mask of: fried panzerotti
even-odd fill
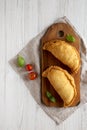
[[[71,106],[71,105],[75,99],[77,94],[76,89],[76,88],[73,77],[65,70],[57,66],[52,66],[48,68],[42,73],[43,78],[44,77],[47,77],[53,87],[60,96],[64,102],[64,107]]]
[[[75,47],[74,47],[70,45],[66,42],[61,40],[54,40],[50,41],[44,44],[43,49],[44,50],[46,50],[50,52],[58,59],[64,64],[68,66],[71,70],[73,72],[77,72],[79,70],[80,66],[80,56],[78,52]]]

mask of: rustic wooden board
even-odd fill
[[[47,29],[47,31],[41,39],[41,75],[43,71],[48,67],[52,65],[56,65],[62,67],[64,69],[66,69],[71,75],[71,72],[69,68],[63,64],[57,59],[49,52],[44,50],[42,50],[42,46],[43,46],[45,42],[55,39],[66,40],[66,35],[69,34],[73,35],[75,38],[75,42],[73,43],[68,43],[70,44],[76,48],[79,53],[80,53],[79,49],[80,49],[79,45],[80,43],[80,39],[79,37],[73,29],[67,22],[67,24],[65,23],[58,23],[54,24]],[[42,81],[41,84],[41,93],[42,93],[41,95],[42,101],[45,105],[49,106],[53,106],[62,107],[64,106],[64,104],[61,98],[60,97],[49,82],[48,79],[41,76]],[[76,86],[77,94],[77,96],[75,100],[71,106],[76,106],[80,101],[80,68],[79,70],[76,74],[72,74],[72,75],[74,78]],[[53,96],[57,99],[57,102],[55,103],[50,102],[48,98],[46,96],[46,91],[47,91],[51,92]]]

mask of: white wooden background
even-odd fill
[[[87,130],[87,105],[84,106],[65,121],[60,125],[58,126],[39,108],[37,107],[36,103],[33,99],[29,92],[26,88],[23,82],[19,77],[12,69],[8,63],[8,59],[9,60],[15,55],[26,45],[28,41],[38,34],[40,32],[47,26],[59,17],[64,16],[66,15],[75,26],[84,36],[87,42],[87,0],[0,0],[0,130]]]

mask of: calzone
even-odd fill
[[[80,66],[80,56],[78,52],[75,47],[72,46],[66,42],[61,40],[53,40],[51,41],[50,41],[46,43],[43,45],[43,49],[49,51],[50,52],[58,59],[64,64],[68,66],[71,70],[73,72],[77,72],[79,70]]]
[[[51,66],[45,70],[42,74],[43,77],[47,77],[49,81],[53,87],[60,96],[64,102],[64,107],[70,106],[73,102],[75,99],[77,95],[76,88],[75,84],[74,79],[67,71],[57,66]]]

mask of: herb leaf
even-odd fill
[[[25,61],[23,57],[19,55],[18,56],[17,60],[18,66],[23,67],[25,65]]]
[[[70,42],[75,42],[75,38],[71,35],[69,33],[66,37],[66,40]]]
[[[52,95],[48,90],[46,93],[46,95],[49,99]]]
[[[54,103],[56,102],[56,101],[55,97],[51,96],[53,97],[50,97],[50,101]]]
[[[56,101],[55,97],[53,96],[52,95],[48,90],[46,93],[46,95],[51,102],[55,103]]]

